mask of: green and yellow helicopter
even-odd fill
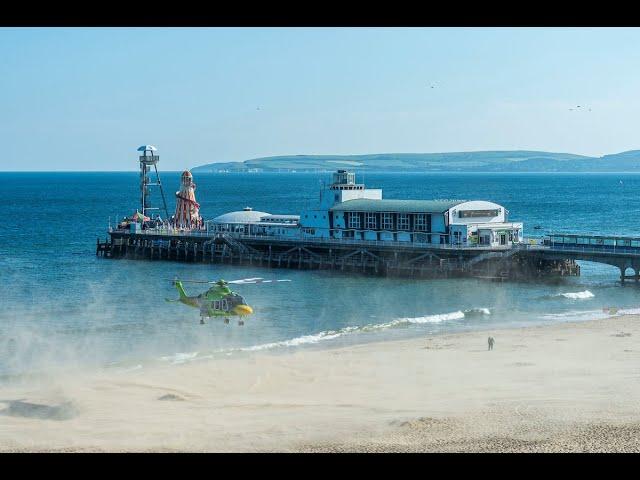
[[[231,290],[228,286],[230,284],[251,284],[281,282],[288,282],[291,280],[266,280],[258,277],[238,280],[226,281],[221,279],[216,281],[178,280],[177,278],[173,280],[173,284],[176,288],[179,294],[179,299],[174,300],[170,299],[164,299],[168,302],[179,302],[189,306],[200,310],[200,324],[205,324],[204,319],[214,317],[224,317],[224,324],[228,324],[230,316],[239,316],[238,325],[244,325],[243,317],[253,314],[253,309],[245,301],[243,297]],[[188,296],[183,287],[183,283],[213,284],[207,291],[195,296]]]

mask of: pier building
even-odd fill
[[[207,232],[214,233],[234,233],[250,235],[277,235],[295,239],[299,234],[299,215],[276,215],[260,211],[255,211],[250,207],[246,207],[241,211],[236,211],[227,213],[205,222]]]
[[[506,208],[494,203],[485,201],[444,200],[380,200],[351,200],[334,205],[330,210],[330,236],[336,238],[352,238],[362,240],[395,241],[429,244],[470,245],[504,246],[522,242],[522,222],[506,222]]]
[[[406,200],[382,199],[382,189],[367,189],[364,184],[358,184],[354,173],[342,169],[333,174],[333,183],[321,186],[319,203],[316,208],[305,210],[299,215],[275,215],[246,208],[242,211],[231,212],[220,216],[208,223],[208,230],[214,232],[232,232],[252,235],[283,236],[287,238],[318,239],[371,240],[421,244],[465,246],[469,245],[504,246],[521,243],[523,236],[523,222],[508,222],[508,210],[500,205],[489,201],[443,200]]]

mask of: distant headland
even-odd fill
[[[375,172],[624,172],[640,172],[640,150],[634,150],[597,157],[584,156],[575,154],[517,150],[515,151],[489,151],[430,153],[389,153],[358,155],[295,155],[264,157],[238,162],[210,163],[192,168],[193,172],[203,173],[210,172],[300,172],[333,171],[337,168]]]

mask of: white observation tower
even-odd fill
[[[169,216],[165,198],[157,168],[159,157],[156,153],[158,148],[152,145],[143,145],[136,150],[143,153],[139,156],[140,170],[141,207],[141,215],[151,218],[150,211],[161,209],[158,207],[151,207],[149,200],[150,191],[149,187],[155,186],[159,187],[167,220]],[[149,176],[152,166],[155,172],[156,181],[151,183]]]

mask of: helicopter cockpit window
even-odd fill
[[[236,305],[245,304],[245,301],[243,297],[239,295],[236,294],[229,298],[231,304],[235,306]]]

